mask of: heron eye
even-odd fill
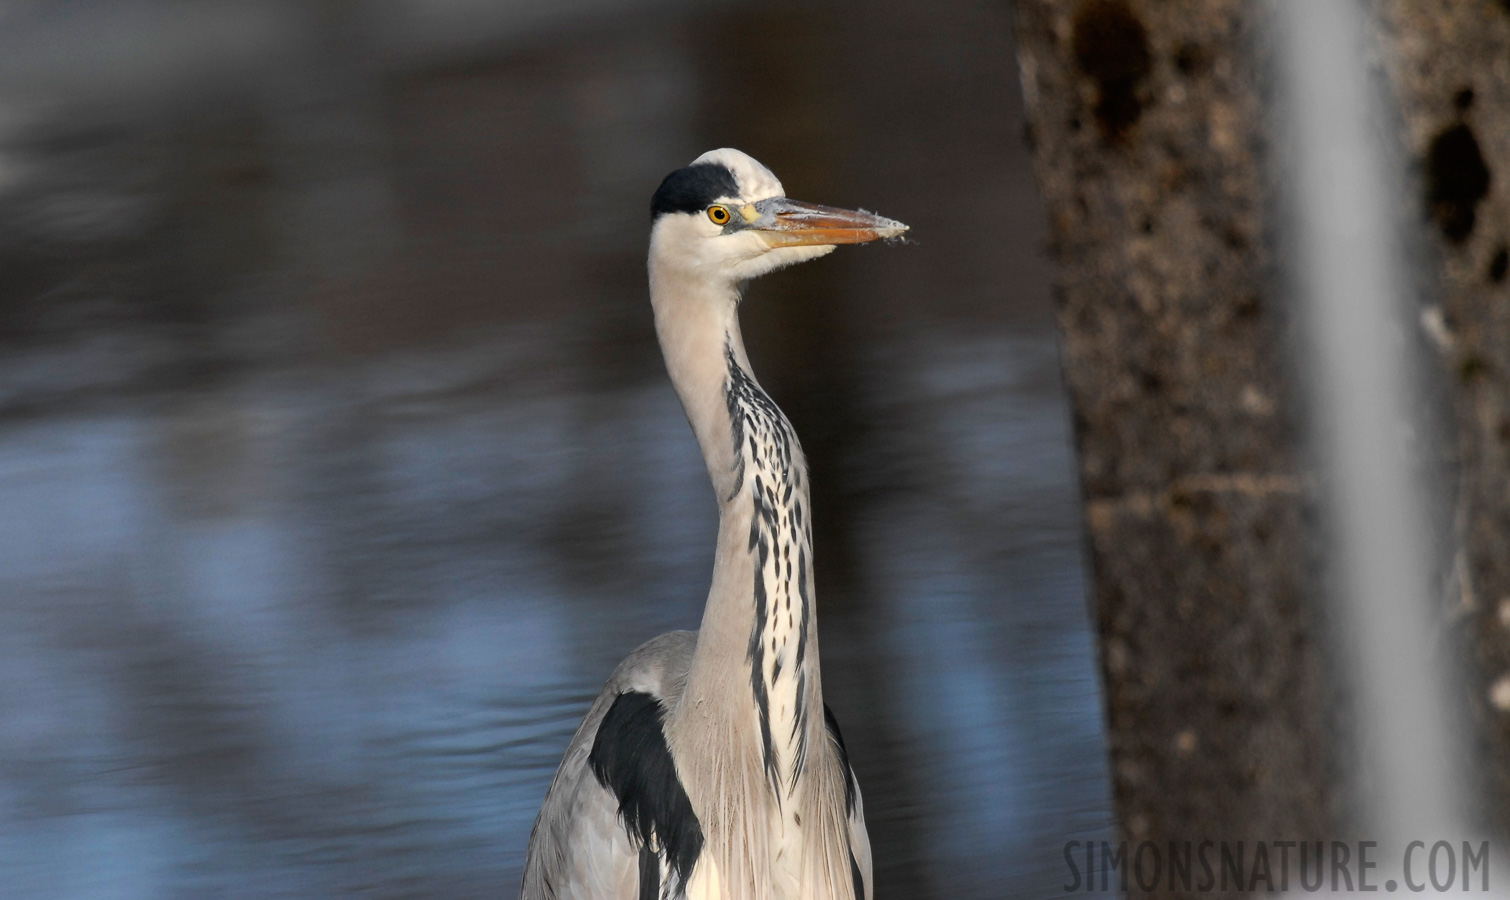
[[[728,209],[720,205],[715,205],[708,208],[707,213],[710,220],[714,223],[720,225],[726,224],[730,221],[731,215]]]

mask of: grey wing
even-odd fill
[[[555,775],[533,829],[527,853],[521,900],[636,900],[640,895],[639,839],[630,835],[620,814],[618,799],[599,779],[589,761],[600,727],[619,696],[629,691],[649,694],[669,707],[681,694],[695,641],[695,633],[683,631],[664,634],[639,647],[616,668],[576,732]]]
[[[859,882],[859,888],[856,892],[856,900],[873,900],[872,858],[868,834],[864,820],[863,803],[860,790],[856,782],[854,794],[855,798],[854,808],[847,816],[850,835],[850,844],[854,869]]]
[[[844,789],[850,853],[850,861],[855,900],[869,900],[873,897],[872,862],[871,849],[864,820],[863,799],[837,720],[829,706],[825,702],[824,707],[825,725],[837,755],[845,780]]]
[[[617,799],[598,782],[587,763],[591,742],[574,739],[553,781],[534,826],[526,858],[522,896],[523,900],[619,900],[633,900],[637,892],[637,855],[619,818]],[[597,730],[591,714],[583,726],[594,725],[589,735]]]

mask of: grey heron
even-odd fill
[[[523,900],[672,900],[869,900],[872,894],[870,849],[859,792],[837,724],[822,699],[814,600],[810,495],[805,460],[791,425],[753,376],[739,329],[738,306],[744,284],[756,276],[831,253],[837,246],[899,236],[908,226],[877,215],[793,201],[768,169],[741,151],[725,148],[707,153],[666,177],[653,197],[648,271],[655,325],[667,369],[701,449],[719,503],[720,521],[712,579],[700,629],[662,634],[633,651],[613,672],[568,746],[532,831],[523,881]]]

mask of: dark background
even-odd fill
[[[705,471],[658,357],[643,278],[649,196],[663,174],[715,146],[738,146],[773,168],[794,198],[877,210],[913,225],[911,245],[851,248],[755,284],[743,310],[755,370],[794,422],[813,464],[825,687],[861,777],[881,899],[1039,897],[1061,891],[1064,841],[1110,837],[1104,741],[1082,572],[1076,495],[1033,184],[1005,4],[502,2],[121,2],[10,3],[0,15],[0,882],[14,898],[506,897],[515,895],[530,825],[570,732],[616,661],[649,635],[698,623],[717,522]]]

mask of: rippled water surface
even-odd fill
[[[755,370],[792,419],[813,464],[824,683],[863,783],[880,899],[1046,897],[1062,890],[1064,841],[1106,836],[1109,802],[1068,435],[1004,5],[792,5],[297,3],[138,2],[15,5],[0,30],[0,741],[0,874],[6,898],[498,897],[515,895],[530,825],[567,738],[614,663],[644,638],[699,621],[717,515],[701,458],[658,359],[643,279],[648,197],[663,174],[715,145],[740,146],[773,167],[794,197],[881,210],[915,226],[911,245],[852,248],[757,283],[744,304]]]

